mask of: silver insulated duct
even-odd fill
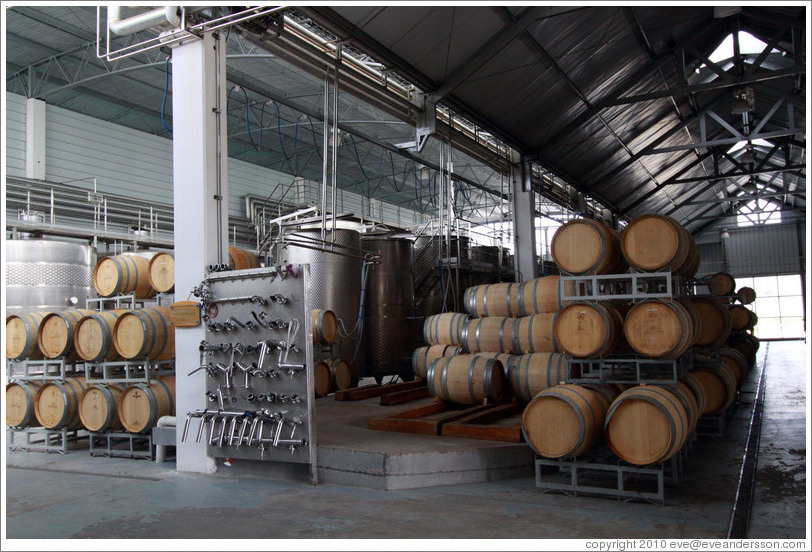
[[[413,269],[413,244],[411,239],[390,235],[372,235],[363,235],[362,242],[365,250],[380,254],[380,263],[370,267],[366,288],[364,331],[367,354],[367,372],[378,377],[388,374],[411,374],[410,358],[415,346],[414,288]]]
[[[36,311],[60,311],[73,308],[84,308],[86,298],[93,296],[92,274],[96,261],[96,250],[90,246],[71,242],[37,239],[23,239],[21,240],[7,240],[5,246],[6,273],[5,284],[7,315],[11,315]]]
[[[329,243],[321,243],[321,226],[317,228],[289,228],[284,230],[283,240],[286,244],[279,253],[279,258],[290,264],[310,264],[311,270],[310,291],[311,309],[331,309],[343,322],[344,329],[350,334],[347,338],[341,330],[338,344],[333,345],[335,352],[349,364],[355,377],[361,377],[363,373],[364,348],[359,346],[357,355],[355,354],[360,328],[353,330],[358,319],[361,296],[361,276],[363,262],[361,258],[361,239],[358,231],[346,228],[338,228],[335,232],[335,241],[331,240],[331,231],[326,232],[326,241],[334,243],[336,247],[331,252]]]

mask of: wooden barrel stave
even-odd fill
[[[76,324],[74,332],[74,348],[79,358],[88,361],[114,361],[122,359],[113,344],[113,328],[117,319],[127,310],[117,309],[111,311],[97,312],[83,316]]]
[[[169,252],[160,252],[155,254],[149,262],[148,267],[148,280],[152,288],[159,293],[170,293],[174,291],[175,277],[175,267],[174,254]]]
[[[150,284],[149,277],[149,260],[143,256],[134,254],[124,254],[106,257],[99,260],[94,268],[93,277],[94,288],[101,297],[109,297],[134,293],[137,299],[144,299],[154,297],[155,291]]]
[[[43,319],[52,313],[48,312],[34,312],[8,316],[6,320],[6,357],[17,361],[26,359],[33,360],[43,359],[43,354],[39,347],[38,339],[39,329]]]
[[[606,413],[600,399],[595,392],[578,385],[566,384],[553,386],[542,391],[533,398],[524,410],[522,417],[522,430],[527,442],[539,455],[549,458],[560,458],[577,457],[590,449],[601,434]]]
[[[6,422],[8,426],[17,428],[24,427],[35,427],[42,425],[36,418],[35,411],[35,403],[37,394],[42,385],[42,382],[32,381],[14,381],[6,385]]]
[[[229,245],[229,265],[236,270],[240,270],[254,268],[258,268],[260,264],[255,254],[248,250]]]
[[[597,220],[585,219],[576,219],[568,222],[558,228],[553,237],[551,244],[551,253],[557,265],[563,272],[576,275],[587,274],[607,274],[614,270],[622,269],[619,235],[605,224]]]
[[[426,317],[423,328],[423,335],[425,342],[431,345],[438,344],[462,346],[463,342],[463,332],[469,317],[467,314],[459,313],[443,313]]]
[[[674,456],[684,444],[689,434],[688,427],[688,415],[680,400],[671,392],[659,386],[635,386],[623,392],[612,405],[607,415],[605,425],[605,437],[611,449],[619,458],[634,465],[643,466],[663,462]]]
[[[118,402],[123,391],[122,387],[118,385],[105,385],[97,384],[86,388],[82,394],[79,407],[79,415],[83,426],[90,431],[97,432],[122,429],[122,424],[118,412]]]
[[[132,310],[122,313],[116,321],[113,330],[113,344],[118,353],[125,359],[141,359],[145,358],[155,361],[166,360],[174,358],[175,352],[175,340],[174,325],[169,321],[169,307],[157,306]]]
[[[508,384],[513,395],[524,402],[528,402],[545,389],[566,382],[566,356],[562,354],[541,352],[529,354],[512,356],[504,363]]]
[[[427,385],[431,396],[459,404],[480,404],[485,400],[500,401],[503,395],[504,385],[504,369],[501,363],[497,360],[476,355],[464,354],[451,357],[444,357],[436,359],[430,364],[427,374]]]
[[[79,405],[82,393],[85,388],[85,377],[66,377],[64,381],[53,381],[43,384],[38,391],[35,400],[35,415],[40,424],[47,429],[65,429],[72,430],[81,428],[81,421],[79,415]]]
[[[317,309],[311,310],[311,326],[314,344],[330,344],[335,342],[338,336],[338,323],[335,315],[332,310]]]
[[[623,340],[622,319],[617,309],[610,305],[599,303],[591,303],[579,301],[567,305],[556,317],[554,323],[554,335],[556,343],[560,350],[576,357],[597,357],[606,355],[619,347]]]
[[[473,353],[484,351],[512,353],[513,349],[512,337],[516,319],[504,317],[488,317],[469,320],[463,329],[462,344],[464,352]]]
[[[161,416],[174,415],[175,401],[175,385],[174,376],[168,376],[151,381],[149,385],[142,383],[129,386],[123,391],[117,403],[120,420],[124,428],[131,433],[148,433],[157,423]]]
[[[454,345],[432,345],[415,349],[412,356],[412,366],[415,376],[419,379],[426,379],[428,368],[431,362],[437,358],[452,356],[462,353],[462,348]]]
[[[685,352],[693,343],[694,329],[691,316],[687,310],[678,302],[665,299],[647,299],[634,305],[626,315],[623,327],[625,337],[629,345],[641,355],[656,358],[676,358]]]

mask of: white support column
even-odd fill
[[[537,274],[537,260],[535,232],[535,216],[534,193],[531,186],[530,163],[523,160],[512,165],[511,178],[514,218],[513,217],[514,253],[514,268],[516,272],[516,281],[526,281],[535,278]]]
[[[209,32],[203,38],[175,47],[172,54],[172,106],[174,209],[175,283],[175,297],[185,301],[193,288],[203,280],[208,264],[227,262],[228,248],[226,98],[225,47]],[[207,455],[206,444],[194,442],[195,431],[190,430],[190,438],[183,444],[181,438],[187,412],[206,407],[206,371],[200,370],[189,378],[186,374],[199,366],[199,346],[204,337],[204,327],[176,328],[176,412],[179,421],[177,425],[177,470],[210,473],[216,470],[215,460]]]
[[[27,178],[45,180],[46,176],[46,162],[45,158],[46,152],[46,102],[35,98],[29,98],[26,104],[26,163],[25,174]]]

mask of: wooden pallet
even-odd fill
[[[370,429],[429,435],[449,435],[459,437],[515,442],[521,442],[521,430],[520,423],[511,425],[487,425],[522,411],[521,406],[513,404],[486,404],[463,408],[439,400],[432,403],[386,416],[371,418],[367,424]],[[450,426],[454,426],[448,434],[445,429]]]
[[[495,405],[490,409],[480,412],[471,414],[463,418],[444,424],[441,429],[441,435],[454,437],[491,440],[520,443],[524,441],[521,424],[521,414],[524,406],[514,403]]]
[[[419,381],[405,382],[383,385],[374,384],[342,390],[335,391],[335,400],[340,401],[351,401],[362,400],[402,391],[407,391],[426,386],[426,381]]]

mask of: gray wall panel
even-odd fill
[[[729,272],[734,276],[761,276],[765,275],[799,273],[802,262],[798,240],[799,224],[793,223],[739,228],[729,230],[730,237],[725,240],[725,249]]]
[[[727,271],[727,265],[725,257],[725,251],[722,243],[701,243],[696,245],[700,256],[700,266],[697,273],[699,275],[709,275],[714,273]]]
[[[25,177],[25,163],[26,101],[23,96],[7,93],[5,116],[6,154],[6,171],[9,176]]]
[[[156,136],[54,106],[48,105],[46,109],[46,180],[57,182],[90,179],[85,182],[71,182],[79,189],[92,190],[92,178],[96,177],[99,192],[123,195],[171,205],[173,199],[172,186],[172,139]],[[245,217],[244,196],[284,198],[292,203],[299,201],[307,205],[317,205],[320,197],[320,183],[305,181],[296,187],[293,176],[239,160],[229,158],[229,216]],[[9,93],[7,97],[7,164],[9,176],[25,176],[25,97]],[[337,202],[339,211],[359,214],[376,219],[382,216],[386,224],[414,224],[423,219],[418,213],[386,204],[382,209],[379,203],[370,211],[370,201],[350,191],[339,190]]]

